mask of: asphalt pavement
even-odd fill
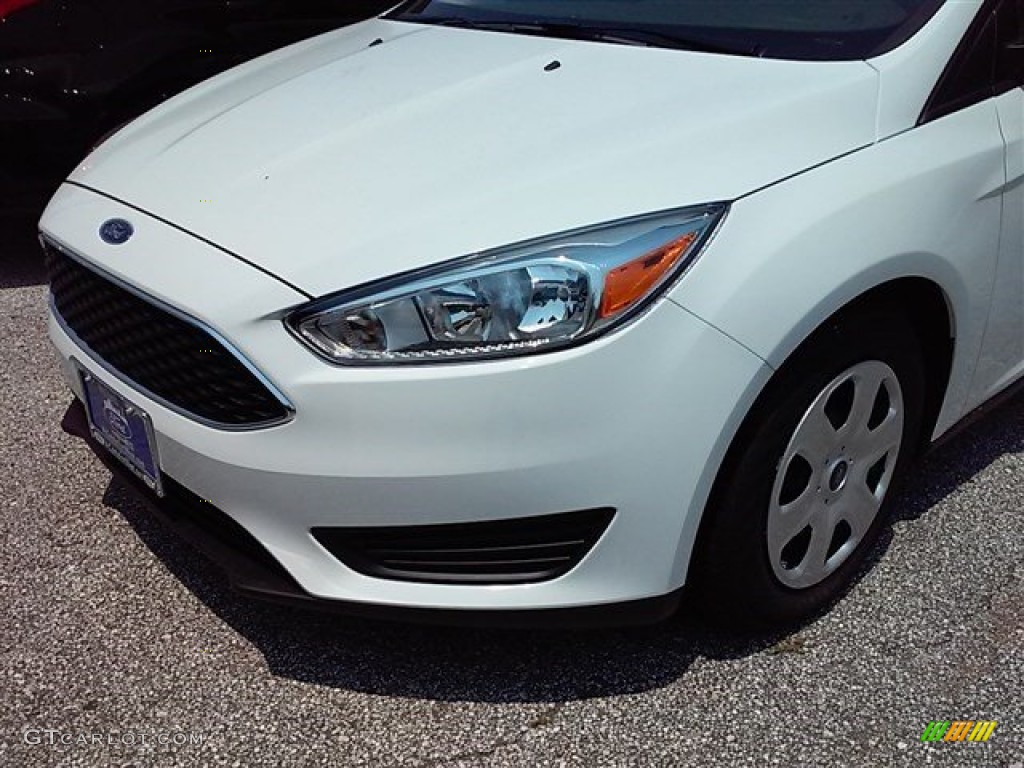
[[[833,611],[792,635],[752,639],[719,632],[686,615],[653,628],[582,633],[469,631],[373,623],[253,603],[231,593],[219,571],[151,519],[144,506],[105,470],[86,447],[58,427],[70,399],[46,339],[44,288],[29,217],[0,222],[0,766],[586,766],[969,766],[1007,768],[1024,764],[1024,397],[1011,401],[928,457],[918,469],[876,554],[874,566]],[[922,743],[926,724],[938,720],[992,720],[998,724],[988,743]]]

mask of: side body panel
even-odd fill
[[[718,238],[671,294],[671,298],[741,343],[778,368],[804,339],[833,313],[871,288],[900,277],[917,276],[932,280],[944,290],[952,314],[956,344],[951,380],[935,431],[935,437],[956,422],[968,406],[973,371],[982,346],[997,265],[1002,194],[1005,183],[1004,146],[994,101],[990,100],[888,140],[738,201]]]
[[[998,269],[994,283],[991,312],[968,406],[974,406],[997,394],[1024,374],[1024,90],[1018,87],[1000,96],[996,101],[1000,123],[1007,144],[1006,163],[1008,180],[1004,197],[1003,222]]]

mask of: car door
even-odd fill
[[[1004,203],[999,264],[987,334],[975,381],[975,394],[979,400],[987,399],[1024,374],[1024,0],[1003,0],[995,16],[997,39],[995,62],[994,89],[1000,125],[1006,144],[1007,183],[1004,192]]]
[[[1001,391],[1024,373],[1024,86],[1024,0],[998,0],[988,2],[955,54],[927,106],[921,121],[927,122],[991,99],[996,110],[1005,146],[1006,179],[1002,189],[1003,205],[998,261],[985,335],[966,405],[968,411]]]

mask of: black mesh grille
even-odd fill
[[[613,509],[596,509],[560,514],[490,522],[402,527],[348,528],[314,528],[312,534],[329,552],[353,570],[378,578],[434,583],[509,584],[539,582],[556,578],[574,568],[595,544],[614,516]]]
[[[44,244],[44,254],[55,308],[66,325],[90,351],[128,379],[157,397],[205,421],[226,427],[249,427],[277,422],[288,416],[288,410],[240,361],[209,333],[144,300],[87,268],[49,244]]]

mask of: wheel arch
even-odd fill
[[[951,381],[956,344],[957,318],[953,303],[948,294],[936,281],[920,276],[907,276],[886,281],[856,296],[831,314],[798,344],[787,357],[787,361],[795,357],[810,341],[814,335],[830,325],[849,321],[858,314],[878,309],[887,309],[902,315],[913,330],[920,343],[926,370],[926,398],[919,450],[927,446],[936,427]]]
[[[919,453],[929,444],[945,400],[952,374],[957,330],[955,306],[948,293],[934,280],[917,275],[894,278],[868,288],[844,302],[793,343],[782,363],[761,387],[748,406],[717,465],[709,470],[710,480],[707,497],[690,548],[685,581],[690,584],[692,575],[700,566],[700,559],[708,533],[710,515],[705,512],[714,505],[715,495],[722,492],[722,478],[728,476],[738,457],[740,447],[748,441],[755,426],[754,415],[773,394],[773,387],[778,385],[783,368],[794,363],[818,336],[837,324],[853,322],[858,315],[873,311],[886,310],[897,312],[905,318],[920,342],[926,369],[926,399],[917,448]]]

